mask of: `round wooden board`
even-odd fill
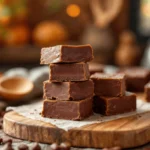
[[[129,117],[103,123],[94,124],[85,126],[80,128],[75,128],[68,131],[65,131],[52,125],[51,124],[40,121],[30,119],[22,116],[12,111],[13,112],[8,112],[4,117],[4,132],[9,135],[18,138],[26,140],[39,142],[43,143],[64,142],[68,141],[69,142],[75,147],[87,147],[100,148],[105,147],[120,146],[123,148],[129,148],[139,146],[148,143],[150,140],[150,112],[144,113],[143,114]]]

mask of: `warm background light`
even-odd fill
[[[67,14],[71,17],[76,17],[80,15],[80,7],[78,5],[74,4],[70,4],[70,6],[69,4],[66,10]]]

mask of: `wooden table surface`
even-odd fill
[[[25,141],[18,139],[7,136],[1,129],[0,132],[0,137],[4,138],[2,137],[7,138],[11,138],[13,140],[13,144],[12,144],[14,149],[17,150],[17,147],[21,144],[26,144],[30,147],[32,147],[32,145],[34,142]],[[150,147],[150,143],[147,144],[143,146],[132,149],[130,150],[141,150],[147,147]],[[98,149],[86,148],[71,148],[71,150],[96,150]],[[40,144],[40,145],[42,148],[42,150],[48,150],[49,145],[47,144]],[[0,145],[0,149],[1,149],[3,145]]]
[[[25,144],[28,145],[29,148],[33,146],[32,145],[35,143],[33,142],[27,141],[14,138],[7,135],[3,132],[3,129],[1,129],[0,132],[0,138],[9,139],[11,138],[13,142],[12,141],[12,145],[14,149],[14,150],[18,150],[18,146],[21,144]],[[144,150],[144,149],[149,147],[150,149],[150,143],[147,144],[136,148],[129,149],[132,150]],[[51,145],[47,144],[41,144],[40,142],[40,145],[42,149],[43,150],[49,150],[49,146]],[[98,149],[86,148],[76,148],[72,147],[71,150],[96,150]],[[0,150],[3,146],[4,145],[0,145]]]

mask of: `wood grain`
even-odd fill
[[[67,132],[52,125],[51,124],[40,121],[34,120],[27,118],[24,117],[12,111],[12,112],[7,113],[4,117],[4,132],[9,135],[17,138],[44,143],[61,142],[69,141],[74,147],[89,147],[98,148],[107,147],[120,146],[123,148],[129,148],[139,146],[148,143],[150,140],[150,112],[145,113],[138,115],[107,122],[103,123],[99,123],[85,126],[80,128],[76,128],[72,129]]]

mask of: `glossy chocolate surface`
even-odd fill
[[[89,80],[90,76],[88,65],[87,63],[75,63],[71,64],[50,64],[50,69],[49,80],[52,82],[57,82],[74,81],[82,81]]]
[[[52,47],[42,48],[41,53],[41,64],[59,63],[70,63],[83,62],[87,62],[92,60],[94,56],[93,55],[93,51],[91,46],[89,45],[82,45],[78,46],[68,45],[59,45]]]
[[[123,74],[108,74],[100,73],[96,73],[92,75],[91,74],[91,79],[92,79],[94,83],[94,87],[95,95],[104,96],[123,96],[125,92],[125,75]]]
[[[128,92],[126,92],[125,96],[119,97],[112,97],[96,96],[94,98],[94,112],[109,116],[110,115],[115,115],[124,113],[134,111],[136,110],[136,95],[132,93]]]
[[[144,91],[144,87],[146,83],[150,80],[150,70],[148,69],[137,67],[132,67],[128,68],[125,68],[120,70],[119,72],[121,72],[125,74],[126,76],[126,86],[128,91],[138,92],[142,92]]]
[[[90,116],[92,113],[92,106],[93,98],[88,98],[83,100],[77,101],[67,101],[51,100],[44,100],[43,104],[43,108],[42,115],[43,117],[52,118],[60,119],[75,120],[81,120],[85,118]]]
[[[94,85],[92,80],[86,80],[88,81],[71,82],[53,82],[45,81],[44,84],[44,89],[43,87],[44,93],[44,99],[59,100],[78,100],[85,99],[94,95]]]

